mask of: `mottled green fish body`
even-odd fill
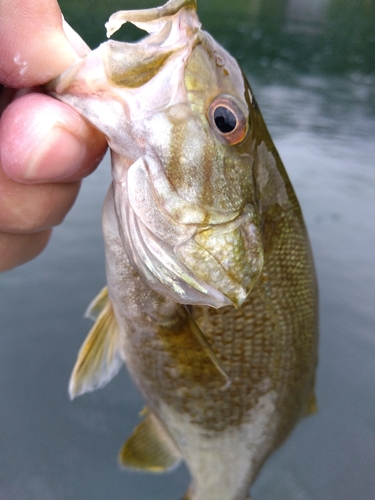
[[[147,414],[120,451],[121,464],[135,469],[159,472],[170,469],[183,459],[191,473],[192,483],[185,500],[246,500],[249,488],[266,458],[283,442],[299,419],[314,410],[314,380],[317,340],[317,299],[315,275],[309,243],[299,204],[265,125],[252,92],[236,61],[201,28],[194,0],[172,0],[160,8],[115,13],[107,24],[110,34],[128,21],[147,31],[150,35],[136,44],[108,41],[85,57],[50,85],[54,96],[70,104],[106,135],[112,152],[113,182],[106,199],[103,216],[108,285],[89,307],[96,321],[80,352],[69,386],[72,397],[105,385],[117,372],[124,362],[148,404]]]

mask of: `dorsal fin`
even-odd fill
[[[78,357],[71,376],[69,386],[69,392],[71,399],[77,396],[104,386],[117,374],[123,363],[118,350],[118,329],[112,306],[108,296],[108,291],[105,286],[89,306],[87,314],[96,319],[95,323],[90,331],[79,352]]]
[[[178,464],[181,459],[181,455],[177,447],[162,425],[153,413],[149,413],[133,431],[129,438],[125,443],[119,453],[119,461],[121,465],[128,468],[158,473],[167,471]]]

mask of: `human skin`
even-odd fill
[[[48,243],[53,227],[61,223],[77,197],[81,179],[90,174],[100,162],[106,150],[106,142],[104,136],[92,127],[68,106],[55,100],[43,93],[41,86],[63,72],[89,49],[70,33],[69,40],[63,30],[61,12],[56,0],[0,0],[0,204],[0,271],[9,270],[32,259],[40,253]]]

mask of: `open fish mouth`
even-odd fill
[[[115,207],[119,220],[119,227],[124,246],[133,266],[155,291],[166,295],[175,301],[184,304],[208,305],[217,308],[228,305],[240,306],[246,298],[260,275],[263,264],[263,252],[258,213],[252,205],[248,204],[240,210],[219,213],[186,201],[173,189],[157,191],[150,175],[150,170],[144,159],[139,159],[134,165],[123,171],[123,175],[114,182]],[[161,183],[164,176],[157,176]]]

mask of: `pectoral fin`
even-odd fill
[[[96,319],[95,323],[84,342],[79,352],[77,360],[72,373],[69,385],[69,393],[72,400],[77,396],[104,386],[115,376],[121,367],[123,362],[118,351],[118,329],[111,303],[108,296],[108,291],[105,287],[90,305],[87,314]]]
[[[89,318],[95,321],[103,310],[109,300],[108,290],[108,286],[104,286],[100,292],[92,301],[89,305],[85,313],[85,317]]]
[[[134,430],[129,438],[123,446],[119,454],[119,461],[122,466],[129,468],[158,473],[167,471],[178,464],[181,459],[181,455],[172,439],[167,433],[162,425],[151,412],[146,417]]]
[[[223,379],[223,385],[220,389],[225,390],[230,386],[231,382],[230,378],[221,365],[220,362],[215,354],[205,336],[192,317],[187,307],[185,309],[187,314],[190,330],[199,342],[210,363],[212,363]]]

